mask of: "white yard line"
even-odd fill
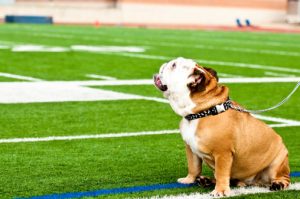
[[[100,89],[88,88],[88,86],[107,86],[130,85],[153,85],[153,80],[150,79],[146,80],[108,80],[102,81],[98,80],[84,81],[51,81],[29,82],[0,82],[0,103],[27,103],[50,102],[59,102],[82,101],[92,101],[115,100],[145,99],[160,102],[166,102],[165,99],[153,97],[148,97],[112,91],[109,91]],[[283,82],[296,82],[300,81],[300,77],[296,78],[221,78],[220,83],[260,83]]]
[[[251,48],[231,47],[222,47],[218,46],[201,44],[202,45],[186,45],[178,43],[170,42],[155,42],[157,43],[149,42],[143,42],[142,45],[146,45],[154,47],[156,46],[169,47],[178,47],[199,49],[208,50],[228,51],[239,52],[257,54],[268,54],[286,56],[292,56],[299,57],[300,55],[300,53],[295,51],[272,50],[268,49],[255,49]],[[128,42],[127,40],[127,43],[134,43],[134,41]]]
[[[282,73],[278,73],[267,71],[264,73],[266,75],[278,77],[294,77],[296,76],[292,74]]]
[[[26,84],[10,84],[2,85],[6,83],[0,83],[0,103],[7,104],[30,103],[62,102],[89,101],[125,100],[142,99],[143,96],[129,94],[111,91],[107,90],[97,89],[75,85],[62,83],[58,84],[52,83],[40,84],[36,83]]]
[[[34,142],[38,142],[59,141],[74,140],[95,139],[111,138],[130,137],[140,136],[151,135],[155,135],[174,134],[179,133],[179,129],[176,129],[172,130],[151,131],[135,132],[117,133],[101,134],[85,135],[65,136],[61,136],[39,137],[17,138],[10,138],[0,139],[0,144],[9,143],[15,143]],[[275,128],[294,126],[300,126],[300,122],[297,121],[280,118],[269,117],[267,116],[255,115],[256,118],[264,120],[272,121],[281,122],[280,124],[274,124],[268,125],[271,127]],[[158,102],[167,103],[167,101],[163,100]],[[154,100],[149,98],[144,98],[148,100]]]
[[[190,48],[208,50],[221,50],[225,51],[242,52],[246,53],[263,54],[270,54],[286,56],[296,56],[296,57],[300,56],[300,53],[297,51],[291,51],[277,50],[263,49],[251,48],[231,47],[221,47],[217,45],[208,45],[204,44],[192,45],[186,45],[181,43],[177,43],[173,41],[167,42],[154,42],[144,41],[138,44],[141,45],[147,45],[153,47],[157,46],[168,47],[177,47]],[[110,41],[112,41],[120,43],[124,43],[125,42],[131,45],[133,44],[136,45],[136,41],[134,40],[126,40],[114,39]],[[275,47],[276,46],[280,47],[281,45],[276,44]],[[204,38],[198,38],[198,40],[201,40]],[[258,42],[259,45],[263,44],[260,42]],[[195,42],[199,43],[199,41]],[[270,46],[274,46],[275,45],[272,45]]]
[[[56,32],[54,33],[55,32],[48,33],[44,32],[46,33],[32,33],[32,30],[29,30],[31,31],[26,33],[29,34],[31,36],[41,36],[53,38],[57,38],[70,39],[74,39],[74,36],[73,36],[66,34],[62,35],[64,34],[57,34]]]
[[[109,76],[106,76],[94,74],[86,74],[86,77],[97,79],[108,80],[116,80],[117,78]]]
[[[0,49],[9,49],[10,47],[11,46],[5,45],[0,44]]]
[[[0,144],[9,143],[14,143],[35,142],[60,141],[67,140],[72,140],[93,139],[113,138],[126,137],[138,136],[151,135],[155,135],[172,134],[179,133],[179,129],[175,129],[173,130],[149,131],[125,133],[116,133],[102,134],[86,135],[64,136],[60,136],[40,137],[18,138],[14,138],[0,139]],[[275,117],[265,116],[255,114],[254,117],[255,117],[262,120],[270,121],[280,123],[278,124],[274,124],[268,125],[271,127],[276,128],[285,127],[296,126],[300,126],[300,121],[298,121],[287,119]],[[160,98],[150,97],[142,97],[142,95],[140,99],[155,101],[163,103],[168,103],[168,100]]]
[[[14,138],[4,139],[0,139],[0,144],[9,143],[15,143],[34,142],[39,142],[56,141],[61,140],[59,141],[68,140],[74,140],[93,139],[113,138],[128,137],[140,136],[151,135],[174,134],[179,133],[179,132],[179,129],[171,130],[151,131],[136,132],[120,133],[101,134],[87,135],[67,136],[52,136],[48,137],[28,138]]]
[[[164,103],[169,103],[169,101],[167,99],[155,97],[149,97],[141,96],[142,98],[141,99],[153,101]]]
[[[244,76],[230,74],[224,73],[218,73],[218,76],[222,78],[241,78]]]
[[[298,69],[290,68],[286,67],[274,66],[263,65],[255,64],[242,63],[236,62],[227,62],[219,61],[207,60],[197,59],[196,61],[200,62],[200,64],[203,63],[208,64],[225,66],[230,67],[248,68],[254,69],[267,70],[276,71],[289,72],[300,73],[300,70]]]
[[[168,47],[180,47],[191,48],[200,49],[207,50],[205,49],[212,50],[221,50],[225,51],[242,52],[246,53],[263,54],[269,54],[287,56],[294,56],[299,57],[300,53],[295,51],[272,50],[266,49],[256,49],[250,48],[230,47],[222,47],[210,45],[183,45],[179,43],[169,42],[157,42],[153,43],[153,42],[144,41],[138,45],[143,45],[143,46],[147,45],[153,47],[157,46]],[[110,41],[112,41],[120,43],[127,43],[132,45],[137,45],[135,40],[126,40],[110,39]],[[92,41],[99,41],[99,39],[90,37],[81,37],[81,39]],[[49,34],[45,34],[45,36],[50,37],[56,37],[67,38],[64,36],[55,35]],[[70,37],[73,38],[75,37]]]
[[[220,83],[281,83],[286,82],[284,83],[293,82],[298,82],[300,81],[300,77],[260,77],[256,78],[220,78]]]
[[[10,78],[22,80],[32,81],[36,82],[43,81],[43,80],[31,77],[18,75],[7,73],[0,72],[0,76]]]
[[[144,47],[132,46],[97,46],[89,45],[91,46],[85,45],[72,45],[70,48],[71,50],[76,51],[93,52],[112,52],[114,53],[123,52],[138,53],[146,51]]]
[[[129,85],[152,85],[154,84],[152,79],[141,79],[137,80],[124,80],[104,81],[73,81],[71,82],[65,81],[65,83],[74,84],[82,86],[108,86]],[[265,77],[259,78],[261,77],[255,78],[244,78],[240,77],[242,78],[220,78],[220,83],[270,83],[291,82],[298,82],[300,81],[300,77],[280,77],[282,78],[276,77]],[[57,83],[63,83],[58,81],[57,81]],[[54,80],[53,83],[55,83]],[[1,82],[0,85],[1,87]]]
[[[34,45],[30,44],[27,44],[23,45],[17,45],[13,46],[12,51],[13,52],[65,52],[70,51],[69,48],[63,47],[52,46]]]
[[[300,73],[300,69],[290,68],[286,67],[274,66],[262,65],[258,64],[254,64],[235,62],[229,62],[212,60],[196,59],[194,60],[200,63],[199,64],[217,65],[229,67],[247,68],[263,70],[279,71],[283,72]],[[161,60],[168,61],[174,59],[174,57],[161,56],[153,55],[142,54],[132,53],[119,53],[114,55],[121,56],[133,57],[137,58],[148,59]],[[104,52],[106,53],[104,54],[112,54],[110,53]]]
[[[300,121],[290,120],[291,119],[286,119],[275,117],[266,116],[255,114],[254,113],[254,117],[258,118],[258,119],[270,121],[280,123],[286,124],[292,126],[300,126]],[[273,124],[272,123],[273,127],[277,127],[277,124]]]
[[[300,55],[300,53],[299,52],[287,51],[271,50],[267,49],[254,49],[246,48],[228,47],[220,47],[220,48],[213,46],[208,46],[205,45],[201,46],[197,46],[200,47],[203,49],[218,50],[230,51],[237,52],[251,53],[258,54],[271,54],[275,55],[290,56],[294,56],[299,57]]]
[[[257,187],[245,187],[241,188],[235,188],[231,190],[231,194],[230,197],[235,196],[246,195],[253,194],[270,193],[274,193],[274,191],[270,191],[269,188]],[[167,196],[156,196],[150,198],[152,199],[206,199],[221,198],[219,197],[214,197],[209,194],[211,193],[194,193],[190,194],[183,194]],[[300,190],[300,183],[292,183],[287,190]],[[296,192],[295,194],[295,198],[297,196]]]
[[[26,103],[49,102],[87,101],[117,100],[148,100],[163,103],[168,103],[168,100],[156,97],[148,97],[139,95],[135,95],[111,91],[89,88],[83,86],[93,86],[116,85],[153,85],[153,80],[107,80],[105,81],[59,81],[29,82],[4,82],[0,83],[0,103]],[[246,83],[253,82],[251,83],[272,82],[296,82],[300,81],[300,78],[221,78],[220,82],[227,83]],[[270,127],[277,127],[300,126],[300,121],[291,120],[282,118],[268,117],[270,116],[255,115],[257,118],[268,121],[276,122],[276,124],[271,124]],[[57,138],[56,137],[44,138],[33,138],[39,140],[46,140],[75,139],[102,138],[103,135],[96,135],[88,136],[65,136]],[[163,134],[160,130],[159,134]],[[109,137],[110,134],[104,136]],[[32,138],[27,138],[31,140]]]
[[[284,47],[294,47],[299,48],[299,45],[296,43],[289,43],[285,41],[265,41],[261,40],[259,41],[258,42],[256,38],[248,39],[250,38],[242,38],[236,37],[238,38],[232,38],[221,36],[215,36],[197,35],[191,35],[183,38],[187,40],[194,42],[192,43],[199,43],[202,41],[201,40],[206,42],[211,40],[211,41],[215,42],[224,43],[229,43],[230,46],[234,43],[239,44],[237,45],[244,44],[248,44],[252,46],[255,45],[269,46]],[[166,34],[164,40],[168,42],[173,43],[177,41],[182,42],[182,35],[174,35]]]
[[[184,38],[195,43],[199,43],[200,40],[206,41],[211,40],[215,42],[228,43],[233,44],[231,43],[243,44],[241,43],[252,45],[257,45],[283,47],[299,47],[299,45],[295,43],[289,43],[285,41],[281,40],[269,41],[257,41],[260,37],[242,38],[238,37],[236,38],[232,38],[221,35],[216,37],[212,37],[209,32],[208,34],[194,34]],[[80,31],[73,32],[65,31],[46,31],[40,32],[38,29],[34,34],[30,33],[30,35],[36,36],[58,37],[67,39],[71,39],[80,37],[81,39],[90,40],[100,41],[103,39],[98,39],[99,36],[108,35],[107,33],[99,32],[94,34]],[[182,42],[182,35],[169,35],[169,34],[164,36],[160,34],[160,38],[171,43],[178,41]],[[109,39],[109,41],[122,42],[130,41],[132,43],[136,41],[126,37],[125,39]],[[149,41],[148,37],[144,37],[142,41]],[[84,33],[85,37],[81,37]],[[32,29],[29,30],[32,32]],[[56,34],[55,36],[52,34]],[[125,35],[126,36],[129,34]]]
[[[270,124],[269,126],[272,128],[276,128],[291,127],[296,127],[300,126],[300,122],[297,124]]]

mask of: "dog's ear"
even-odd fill
[[[210,68],[205,67],[203,68],[207,71],[217,79],[218,82],[219,80],[219,78],[216,71],[215,70]]]
[[[192,74],[190,77],[194,80],[187,85],[192,92],[196,91],[200,91],[203,90],[205,82],[205,77],[203,73],[203,70],[198,67],[200,66],[196,65]]]

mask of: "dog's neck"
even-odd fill
[[[170,94],[168,97],[171,106],[174,111],[174,112],[183,117],[184,117],[189,114],[193,114],[193,110],[196,106],[196,104],[191,100],[188,89],[186,92],[170,92]]]
[[[229,89],[225,86],[219,85],[218,84],[216,80],[211,80],[211,81],[207,83],[204,91],[194,92],[191,93],[188,89],[180,89],[180,92],[176,91],[168,93],[170,94],[166,97],[169,99],[172,109],[179,115],[183,117],[184,117],[189,114],[199,113],[200,112],[222,103],[226,101],[228,98]]]
[[[190,94],[192,100],[196,106],[193,108],[192,112],[194,113],[198,113],[202,111],[207,110],[212,107],[222,103],[228,100],[229,92],[229,91],[228,87],[221,85],[219,85],[215,79],[212,79],[207,85],[204,91],[198,92],[194,92]]]

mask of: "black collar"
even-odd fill
[[[189,121],[205,117],[211,115],[217,115],[223,112],[224,112],[230,108],[231,108],[232,105],[231,100],[227,100],[226,102],[219,104],[201,112],[194,114],[190,114],[186,116],[185,115],[185,119],[189,120]]]

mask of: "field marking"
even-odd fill
[[[143,97],[136,95],[123,93],[105,90],[79,86],[75,85],[65,84],[45,83],[41,83],[21,84],[23,83],[10,84],[2,85],[6,83],[0,83],[0,103],[7,104],[25,103],[58,102],[63,102],[86,101],[96,101],[119,100],[125,100],[140,99]]]
[[[73,192],[61,193],[57,194],[57,193],[45,195],[35,196],[24,198],[17,197],[16,199],[59,199],[57,198],[65,199],[70,198],[95,197],[100,196],[120,194],[131,193],[136,193],[140,192],[160,190],[182,188],[188,188],[198,186],[194,183],[190,184],[182,184],[175,182],[177,183],[161,184],[157,184],[147,185],[128,187],[121,187],[117,188],[105,189],[87,191]],[[246,187],[242,188],[232,188],[232,196],[252,194],[263,193],[266,189],[266,193],[273,192],[268,190],[268,188],[250,187]],[[175,198],[179,198],[179,196],[185,196],[182,198],[188,197],[189,199],[193,195],[200,195],[203,197],[194,197],[197,198],[203,199],[203,198],[204,194],[210,194],[206,192],[207,193],[201,193],[181,194],[172,196],[152,196],[151,199],[157,199],[162,198],[166,199]],[[292,183],[287,190],[299,190],[300,186],[296,185],[300,183]],[[292,172],[291,175],[292,175],[298,172]],[[208,196],[209,199],[214,197]],[[251,193],[254,191],[256,193]]]
[[[224,73],[218,73],[218,76],[224,78],[241,78],[244,77],[240,75],[236,75]]]
[[[286,83],[291,82],[289,83],[295,82],[295,83],[300,81],[300,77],[262,77],[252,78],[248,77],[250,78],[220,78],[220,83]]]
[[[278,77],[294,77],[296,76],[292,74],[282,73],[278,73],[267,71],[264,73],[266,75]]]
[[[252,64],[236,62],[228,62],[218,61],[206,60],[198,59],[195,61],[202,62],[208,64],[225,66],[230,67],[250,68],[253,69],[267,70],[276,71],[289,72],[300,73],[300,70],[298,69],[290,68],[286,67],[274,66],[263,65],[257,64]]]
[[[256,64],[252,64],[237,62],[231,62],[219,61],[211,60],[197,59],[193,59],[198,62],[199,62],[200,66],[202,64],[207,64],[225,66],[230,67],[247,68],[264,70],[279,71],[285,72],[289,72],[300,73],[300,69],[289,68],[287,67],[273,66]],[[174,59],[174,57],[161,56],[153,55],[142,54],[130,53],[119,53],[113,55],[119,56],[136,57],[134,58],[148,59],[161,60],[168,61]],[[104,54],[112,54],[107,52]]]
[[[152,135],[178,134],[181,131],[178,129],[175,129],[171,130],[150,131],[134,132],[113,133],[105,134],[100,134],[86,135],[64,136],[59,136],[39,137],[17,138],[10,138],[0,139],[0,144],[11,143],[17,143],[38,142],[60,141],[80,140],[87,139],[97,139],[110,138],[131,137],[139,136]],[[300,126],[300,121],[298,121],[286,119],[274,117],[258,115],[253,115],[253,116],[259,119],[276,122],[281,123],[279,124],[270,124],[269,126],[274,128],[296,126]],[[163,99],[159,102],[166,103],[168,103],[168,101]]]
[[[179,43],[169,42],[162,42],[156,41],[158,42],[152,42],[144,41],[140,43],[137,44],[135,40],[126,40],[114,39],[110,39],[110,41],[111,41],[119,43],[124,43],[136,45],[143,45],[143,46],[147,45],[153,47],[161,46],[162,47],[180,47],[189,48],[209,50],[221,50],[226,51],[241,52],[259,54],[269,54],[287,56],[296,56],[296,57],[300,56],[300,53],[295,51],[271,50],[267,49],[256,49],[250,48],[230,47],[222,47],[211,45],[203,45],[205,44],[199,45],[194,45],[192,44],[188,45],[184,45]],[[94,40],[99,41],[99,39],[91,38],[82,38],[80,39],[90,40]]]
[[[300,125],[300,122],[298,121],[287,119],[279,118],[275,117],[265,116],[256,114],[252,114],[257,118],[262,120],[273,121],[271,122],[285,123],[293,125]]]
[[[153,80],[146,80],[104,80],[70,81],[51,81],[29,82],[0,82],[0,103],[12,104],[13,103],[27,103],[50,102],[59,102],[82,101],[91,101],[114,100],[142,99],[160,102],[166,102],[166,99],[151,97],[147,97],[139,95],[123,93],[121,92],[109,91],[96,88],[90,88],[87,86],[106,86],[129,85],[153,85]],[[282,82],[296,82],[300,81],[300,77],[295,77],[291,78],[221,78],[220,83],[259,83]]]
[[[294,56],[299,57],[300,55],[300,53],[299,52],[289,51],[280,51],[276,50],[260,49],[241,48],[233,47],[220,47],[220,48],[213,46],[209,46],[203,45],[202,49],[219,50],[229,51],[238,52],[252,53],[257,54],[271,54],[275,55],[290,56]]]
[[[189,45],[185,45],[177,43],[171,42],[154,42],[156,43],[150,42],[143,42],[142,45],[148,45],[153,47],[157,46],[168,47],[179,47],[190,48],[208,50],[218,50],[227,51],[240,52],[258,54],[269,54],[285,56],[292,56],[299,57],[300,55],[300,53],[295,51],[272,50],[268,49],[255,49],[251,48],[231,47],[222,47],[218,46],[201,44],[202,45],[195,45],[191,44]],[[134,41],[131,41],[129,42],[126,40],[127,43],[134,43]]]
[[[130,46],[104,46],[80,45],[72,45],[70,48],[71,50],[76,51],[93,52],[129,52],[138,53],[146,51],[144,47]]]
[[[153,80],[151,79],[139,79],[135,80],[123,80],[103,81],[92,80],[82,81],[65,81],[66,84],[74,84],[80,86],[105,86],[134,85],[154,85]],[[300,81],[300,77],[266,77],[258,78],[260,77],[256,78],[220,78],[219,81],[221,83],[234,83],[232,84],[239,83],[284,83],[282,82],[289,83],[298,82]],[[54,81],[50,83],[65,83],[62,81]],[[0,87],[1,89],[1,84],[6,84],[4,83],[0,83]],[[24,84],[23,82],[20,84]]]
[[[270,191],[269,188],[257,187],[242,187],[240,188],[234,188],[231,190],[231,194],[230,197],[237,196],[253,194],[272,193],[274,193],[274,191]],[[209,194],[211,193],[193,193],[191,194],[184,194],[165,196],[155,196],[150,198],[153,199],[196,199],[194,198],[201,199],[206,199],[221,198],[219,197],[214,197]],[[300,190],[300,183],[292,183],[287,190]]]
[[[0,72],[0,76],[10,78],[22,80],[25,80],[37,82],[43,81],[43,80],[36,78],[25,76],[17,75],[9,73],[6,73]]]
[[[131,57],[147,59],[168,60],[172,60],[172,57],[141,54],[137,54],[145,51],[145,48],[134,46],[94,46],[74,45],[69,48],[67,47],[55,47],[39,45],[34,45],[29,44],[25,45],[17,45],[12,47],[12,52],[64,52],[72,50],[75,51],[94,52],[98,53],[109,54],[113,53],[116,55],[126,56]],[[300,73],[300,70],[291,68],[276,66],[270,66],[257,64],[253,64],[234,62],[229,62],[212,60],[194,59],[202,64],[208,64],[225,66],[230,67],[237,67],[257,69],[265,70],[291,72]]]
[[[108,80],[117,80],[117,78],[109,76],[106,76],[94,74],[86,74],[86,77],[97,79]]]
[[[257,41],[257,39],[252,39],[250,40],[247,38],[236,39],[239,37],[233,38],[224,38],[224,35],[219,37],[213,36],[193,35],[183,37],[187,40],[197,43],[202,40],[206,42],[209,40],[213,40],[215,42],[228,43],[232,44],[233,43],[242,44],[242,43],[246,44],[255,45],[272,46],[281,47],[285,46],[288,47],[294,47],[299,48],[299,45],[294,43],[288,43],[285,41],[267,41],[263,40]],[[182,42],[182,39],[183,35],[173,35],[167,34],[169,35],[165,36],[164,37],[164,41],[172,39],[171,40],[170,42],[174,42],[174,40],[177,41],[175,40]],[[160,36],[161,39],[163,36],[161,35]],[[260,38],[263,39],[265,38]]]
[[[291,127],[295,127],[300,126],[300,122],[296,124],[283,124],[285,123],[279,124],[270,124],[269,126],[272,128],[278,128]]]
[[[0,139],[0,144],[9,143],[16,143],[35,142],[42,142],[55,141],[74,140],[92,139],[111,138],[130,137],[140,136],[151,135],[156,135],[175,134],[179,133],[179,132],[178,128],[174,130],[169,130],[153,131],[149,131],[125,133],[117,133],[101,134],[87,135],[67,136],[54,136],[46,137],[26,138],[18,138]]]
[[[9,46],[0,44],[0,49],[9,49],[11,47]]]
[[[56,81],[32,82],[6,82],[0,83],[0,103],[12,104],[13,103],[26,103],[49,102],[58,102],[81,101],[92,101],[115,100],[147,100],[165,103],[170,103],[166,99],[155,97],[149,97],[131,94],[86,87],[84,86],[115,85],[143,85],[148,84],[153,85],[153,80],[107,80],[103,81],[62,81],[54,82]],[[254,82],[274,82],[274,80],[280,82],[284,81],[289,82],[296,82],[300,81],[300,78],[229,78],[223,78],[220,82],[232,82],[236,83],[239,82],[248,83],[249,81]],[[269,125],[272,127],[277,127],[300,126],[300,122],[281,118],[270,117],[266,116],[256,115],[259,119],[280,123]]]
[[[16,45],[11,48],[12,52],[65,52],[69,51],[69,49],[65,47],[56,47],[40,45],[35,45],[27,44],[25,45]]]
[[[106,54],[119,53],[115,55],[127,56],[131,57],[147,59],[170,60],[172,59],[172,57],[140,54],[137,53],[145,52],[145,47],[129,46],[94,46],[74,45],[69,48],[67,47],[53,47],[49,46],[26,44],[28,45],[16,45],[12,47],[12,52],[66,52],[71,50],[76,51],[93,52]],[[230,67],[237,67],[257,69],[265,70],[289,72],[300,73],[300,70],[291,68],[276,66],[270,66],[257,64],[253,64],[234,62],[230,62],[211,60],[195,59],[202,64],[208,64],[225,66]],[[237,48],[231,48],[227,47],[223,49],[234,49],[238,51],[243,49]],[[271,50],[261,50],[258,52],[271,52]],[[276,54],[284,54],[284,51],[279,51],[281,52]],[[213,49],[216,47],[211,47],[209,48]],[[253,51],[251,50],[244,50],[245,51]],[[255,49],[253,52],[257,52]],[[197,45],[203,47],[202,45]],[[300,57],[300,53],[299,54]]]
[[[147,42],[139,43],[139,45],[147,45],[153,47],[159,46],[166,47],[181,47],[201,49],[216,50],[230,51],[237,52],[241,52],[259,54],[270,54],[286,56],[296,56],[296,57],[300,56],[300,52],[290,51],[277,50],[261,49],[246,48],[230,47],[218,47],[211,45],[184,45],[172,42],[155,42],[155,43],[145,41]],[[136,41],[132,40],[125,40],[127,41],[116,39],[108,39],[111,41],[121,43],[128,43],[136,45]],[[98,39],[88,37],[82,37],[79,39],[98,41],[100,40]]]
[[[93,45],[73,45],[69,47],[56,46],[52,46],[33,44],[15,44],[11,46],[4,45],[0,44],[0,49],[7,49],[11,48],[12,53],[13,52],[59,52],[80,51],[85,52],[104,53],[108,53],[108,52],[112,53],[125,52],[134,53],[138,53],[145,52],[145,47],[137,46],[116,46],[112,45],[108,46],[100,45],[97,46]]]
[[[265,116],[263,115],[253,114],[253,116],[257,118],[262,120],[274,122],[278,123],[280,124],[270,124],[269,126],[273,128],[287,127],[300,126],[300,121],[293,120],[289,119],[280,118],[276,117]]]
[[[262,40],[257,42],[257,38],[262,39],[264,38],[262,38],[257,36],[253,37],[254,36],[250,37],[252,38],[249,42],[249,38],[228,38],[224,38],[224,36],[215,37],[207,36],[207,34],[200,34],[196,35],[192,34],[194,35],[187,35],[189,36],[184,38],[190,41],[197,42],[198,42],[202,40],[206,41],[208,40],[212,40],[220,43],[234,43],[241,44],[241,43],[253,45],[260,45],[276,47],[294,47],[299,48],[299,45],[290,43],[286,43],[288,42],[281,40],[280,42],[279,40],[275,41],[266,41]],[[95,38],[95,36],[102,35],[111,35],[106,33],[98,32],[95,34],[80,31],[74,32],[62,31],[54,32],[47,30],[49,31],[38,32],[40,33],[29,34],[36,36],[55,37],[69,39],[79,38],[82,39],[89,41],[101,41],[101,39]],[[179,40],[181,43],[183,35],[170,35],[166,36],[160,35],[160,39],[161,38],[165,40],[169,40],[171,44]],[[134,40],[130,40],[130,38],[125,38],[125,40],[123,39],[109,39],[109,41],[121,42],[124,43],[125,41],[129,41],[130,43],[137,42]],[[89,36],[82,37],[82,34],[87,35],[91,35]],[[142,40],[148,40],[150,39],[146,37]],[[148,43],[153,44],[153,42],[145,42]],[[56,34],[59,32],[63,34]],[[202,32],[204,33],[208,32],[207,30],[206,32]],[[71,36],[69,35],[72,34]],[[163,43],[165,42],[160,42]]]

